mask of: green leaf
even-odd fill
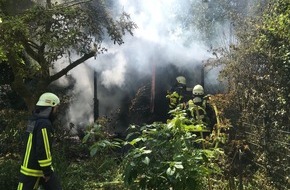
[[[147,165],[149,165],[150,160],[149,157],[146,156],[142,162],[146,164]]]
[[[149,154],[153,151],[151,150],[143,150],[143,152],[141,153],[145,154]]]
[[[93,157],[95,155],[96,155],[98,148],[96,147],[92,147],[94,148],[91,148],[90,152],[90,156]]]
[[[133,140],[128,143],[132,145],[133,145],[142,140],[144,139],[140,138],[135,138],[137,139],[133,139]]]
[[[184,169],[183,165],[181,164],[183,163],[176,163],[174,166],[175,168],[180,169]]]
[[[174,175],[174,174],[176,170],[173,166],[173,168],[169,167],[166,171],[166,174],[170,176]]]
[[[92,133],[89,133],[85,135],[82,141],[82,143],[86,143],[89,138],[91,134]]]

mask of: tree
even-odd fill
[[[242,27],[239,28],[237,35],[238,43],[223,57],[219,61],[225,65],[225,67],[222,73],[228,80],[232,103],[231,107],[236,106],[236,110],[240,111],[239,123],[235,123],[240,126],[239,136],[243,136],[247,141],[251,143],[252,147],[260,158],[257,162],[265,176],[270,177],[274,184],[279,189],[289,189],[289,180],[288,182],[289,170],[288,166],[289,160],[289,147],[289,117],[290,111],[289,106],[290,96],[289,80],[290,70],[290,37],[289,33],[290,27],[290,3],[286,0],[281,0],[277,1],[270,1],[265,11],[260,17],[245,20]]]
[[[204,0],[196,1],[188,1],[177,2],[174,9],[176,16],[176,21],[180,23],[180,27],[184,32],[182,33],[183,37],[188,32],[192,33],[190,34],[186,43],[199,40],[210,46],[215,46],[226,45],[224,44],[220,44],[220,41],[224,42],[225,41],[224,37],[226,32],[224,28],[230,28],[234,25],[233,23],[239,18],[245,17],[249,0],[240,1],[238,0],[216,0],[208,1]],[[223,28],[223,33],[221,32],[221,28]]]
[[[121,45],[123,42],[122,37],[127,31],[132,35],[132,31],[136,28],[136,24],[132,22],[129,15],[123,12],[119,19],[114,19],[109,10],[105,1],[99,0],[90,0],[74,1],[71,3],[66,3],[60,4],[51,2],[51,0],[46,0],[45,5],[34,3],[25,10],[14,13],[10,12],[8,0],[1,0],[0,17],[3,21],[0,24],[0,32],[1,36],[0,43],[0,64],[6,62],[13,71],[14,79],[11,84],[13,89],[23,98],[29,110],[32,110],[39,95],[46,90],[49,85],[66,74],[75,67],[87,60],[107,50],[102,46],[102,42],[108,35],[114,43]],[[59,63],[58,60],[66,55],[70,56],[72,52],[78,54],[79,58],[75,61],[71,61],[69,65],[54,74],[49,73]]]

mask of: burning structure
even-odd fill
[[[214,57],[209,50],[218,43],[217,39],[227,37],[220,34],[230,35],[227,21],[222,24],[217,22],[217,26],[212,26],[212,31],[213,35],[204,40],[203,31],[196,25],[195,21],[199,18],[204,19],[205,14],[201,13],[199,7],[203,7],[203,11],[208,12],[209,6],[201,1],[157,1],[159,2],[147,1],[121,0],[115,2],[115,9],[121,9],[129,13],[133,20],[138,25],[138,29],[134,33],[134,37],[130,36],[125,36],[123,46],[117,46],[108,43],[104,40],[106,48],[109,50],[106,54],[100,55],[94,60],[88,60],[85,65],[80,65],[78,69],[82,69],[87,74],[79,75],[80,71],[70,72],[77,81],[83,81],[75,85],[76,91],[72,91],[73,95],[81,97],[80,101],[71,102],[75,109],[70,109],[67,117],[73,119],[72,123],[79,123],[82,118],[89,118],[82,115],[91,115],[88,120],[91,122],[95,120],[94,117],[109,117],[113,116],[114,120],[111,124],[122,131],[130,124],[137,124],[146,123],[154,121],[165,121],[167,117],[168,105],[166,98],[167,92],[174,83],[177,76],[182,75],[186,77],[188,82],[188,87],[192,87],[197,84],[203,84],[207,93],[213,94],[219,90],[219,82],[216,80],[218,72],[214,70],[204,72],[203,61],[208,59]]]

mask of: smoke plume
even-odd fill
[[[140,85],[143,78],[150,78],[152,74],[152,68],[161,69],[167,72],[159,72],[159,78],[165,78],[170,79],[165,87],[169,89],[177,74],[186,76],[189,86],[191,87],[200,82],[200,69],[202,66],[202,61],[212,57],[212,55],[209,51],[211,45],[201,39],[202,33],[192,20],[206,17],[193,12],[200,6],[204,9],[208,6],[200,0],[120,0],[115,2],[114,10],[119,12],[124,11],[130,14],[131,18],[139,27],[134,31],[134,36],[128,35],[124,36],[124,43],[120,46],[112,44],[110,40],[104,41],[104,45],[109,51],[96,57],[98,58],[89,60],[84,64],[79,66],[69,73],[76,79],[75,89],[71,93],[79,97],[77,101],[73,102],[69,110],[68,117],[73,118],[73,122],[81,122],[85,115],[92,116],[93,102],[93,71],[97,72],[98,80],[98,95],[100,116],[107,115],[120,106],[125,97],[132,97]],[[177,70],[171,74],[169,70],[163,68],[172,67]],[[211,76],[210,79],[215,81],[217,76]],[[228,31],[228,27],[224,29]]]

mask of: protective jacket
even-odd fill
[[[27,176],[39,177],[46,176],[50,176],[53,172],[52,165],[51,147],[52,143],[51,138],[53,133],[52,124],[49,118],[50,113],[52,108],[50,107],[46,107],[42,109],[35,112],[30,120],[29,119],[28,126],[26,132],[26,147],[21,167],[20,172]]]
[[[169,99],[169,105],[170,109],[174,109],[181,103],[185,103],[189,101],[191,96],[189,92],[186,89],[186,85],[178,83],[177,83],[170,89],[168,97]]]
[[[201,101],[197,103],[192,100],[189,100],[188,102],[188,106],[189,108],[193,108],[189,114],[188,112],[189,117],[193,117],[198,123],[202,123],[206,125],[206,127],[210,132],[213,130],[214,126],[216,123],[216,114],[213,108],[209,102],[208,103],[207,97],[201,99]]]

